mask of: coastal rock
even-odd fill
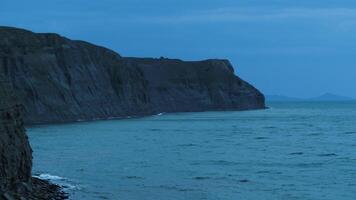
[[[261,109],[265,107],[264,96],[255,88],[235,75],[233,68],[227,60],[209,60],[193,62],[162,58],[158,59],[144,58],[125,58],[111,50],[81,41],[73,41],[55,34],[39,34],[24,30],[6,27],[0,27],[0,67],[10,79],[20,102],[25,106],[24,119],[26,124],[68,122],[72,121],[102,119],[115,117],[140,116],[169,112]]]
[[[24,199],[29,200],[37,200],[66,199],[67,197],[61,190],[61,188],[48,182],[37,179],[31,177],[32,161],[32,152],[26,133],[22,117],[23,106],[17,103],[18,102],[14,94],[10,83],[0,70],[0,151],[0,199],[11,200],[20,200]]]
[[[32,151],[29,144],[22,121],[21,114],[22,106],[16,104],[16,100],[11,92],[9,83],[5,79],[5,77],[0,77],[0,99],[1,97],[0,106],[0,196],[10,198],[10,192],[27,192],[27,190],[31,184]]]

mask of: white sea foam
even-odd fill
[[[160,116],[164,114],[165,113],[161,113],[157,114],[157,116]]]
[[[65,178],[58,176],[47,174],[39,174],[41,175],[37,175],[33,177],[38,178],[44,180],[52,181],[65,180]]]
[[[57,184],[60,185],[63,189],[64,191],[71,190],[81,189],[79,187],[66,183],[62,184]]]
[[[43,180],[45,180],[58,185],[63,188],[64,191],[79,189],[80,188],[76,186],[69,183],[68,184],[68,180],[66,178],[54,175],[48,174],[40,174],[38,175],[34,175],[33,177]]]
[[[111,120],[116,119],[120,119],[120,117],[108,117],[107,119]]]

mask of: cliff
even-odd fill
[[[3,194],[8,193],[9,196],[11,192],[21,192],[29,187],[31,178],[32,157],[32,153],[23,125],[21,114],[21,106],[17,104],[8,84],[4,77],[0,76],[0,152],[0,200],[2,195]]]
[[[180,60],[166,59],[125,58],[110,50],[81,41],[73,41],[55,34],[39,34],[24,30],[6,27],[0,27],[0,67],[10,79],[19,100],[24,106],[24,119],[27,124],[77,121],[103,118],[147,115],[165,112],[176,112],[222,110],[235,110],[258,109],[264,108],[264,96],[255,88],[235,75],[231,64],[225,60],[208,60],[196,62],[185,62]]]
[[[32,161],[32,151],[26,134],[22,117],[23,106],[17,103],[17,100],[14,95],[10,82],[4,77],[2,72],[0,72],[0,199],[11,200],[23,199],[36,200],[66,199],[67,198],[66,194],[62,193],[60,187],[49,183],[48,182],[31,177]]]

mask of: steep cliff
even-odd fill
[[[257,90],[246,82],[235,76],[233,67],[228,60],[210,60],[191,62],[184,62],[180,60],[162,59],[153,59],[125,58],[130,64],[138,67],[143,72],[143,76],[147,82],[148,98],[153,110],[155,113],[166,112],[184,112],[195,111],[218,110],[243,110],[264,108],[264,96]]]
[[[32,151],[26,134],[22,117],[23,106],[17,103],[17,99],[14,95],[10,82],[3,76],[3,72],[0,70],[0,200],[18,200],[22,199],[35,200],[40,200],[65,199],[68,197],[62,192],[60,187],[38,179],[31,177],[32,159]]]
[[[9,196],[11,192],[21,192],[30,186],[31,172],[31,168],[32,152],[26,136],[21,117],[21,106],[15,103],[16,102],[12,94],[9,89],[10,87],[4,76],[0,76],[0,152],[0,200],[2,195],[3,194],[8,193]]]
[[[197,62],[187,62],[169,59],[151,59],[125,58],[110,50],[81,41],[73,41],[55,34],[38,34],[19,29],[4,27],[0,27],[0,66],[11,81],[17,96],[25,109],[24,117],[26,124],[62,122],[114,117],[139,116],[165,112],[202,111],[211,110],[239,110],[264,108],[264,96],[252,86],[235,76],[231,64],[225,60],[209,60]]]

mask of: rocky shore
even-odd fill
[[[61,200],[68,199],[68,195],[64,192],[63,192],[61,187],[57,185],[50,183],[47,181],[35,178],[32,178],[32,192],[29,194],[28,199],[32,200]]]
[[[60,187],[45,181],[34,178],[33,179],[31,173],[32,165],[32,151],[26,134],[22,117],[23,106],[18,103],[11,86],[6,77],[4,77],[0,72],[0,199],[3,200],[56,200],[66,199],[66,195],[62,192]]]
[[[61,190],[63,189],[59,186],[48,182],[49,181],[41,180],[36,178],[32,178],[30,187],[25,186],[22,188],[15,191],[4,192],[4,193],[0,195],[0,199],[9,200],[63,200],[68,199],[68,195]]]

